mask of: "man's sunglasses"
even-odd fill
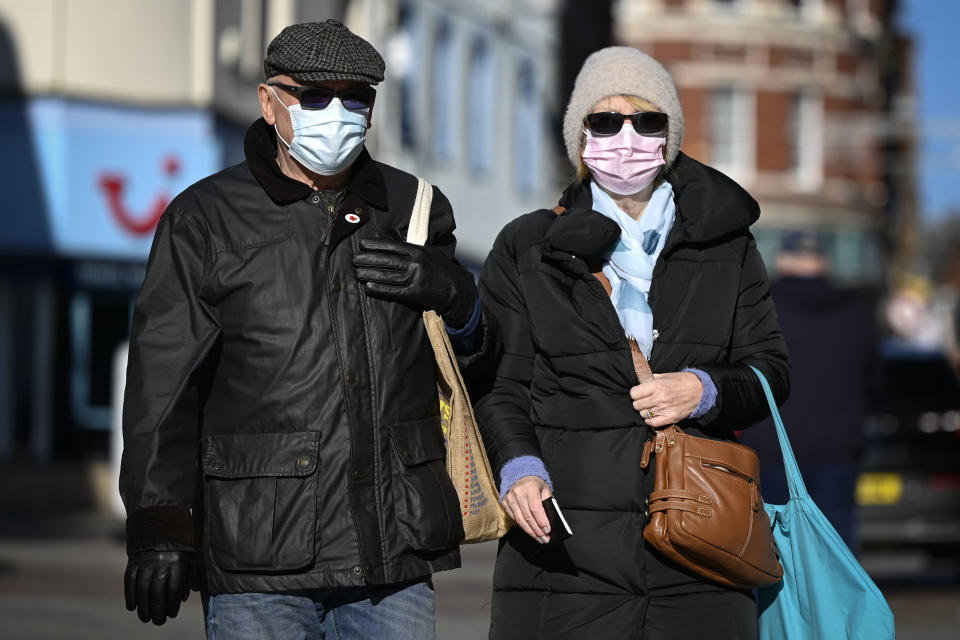
[[[663,133],[667,127],[668,117],[666,113],[652,111],[638,112],[628,115],[616,112],[591,113],[585,117],[584,122],[595,135],[612,135],[620,132],[626,119],[629,118],[635,131],[642,135],[653,135]]]
[[[272,82],[267,86],[278,87],[290,93],[299,99],[301,107],[308,110],[321,110],[326,108],[335,97],[340,99],[344,107],[349,110],[361,110],[368,109],[372,106],[376,91],[370,87],[354,87],[338,90],[334,90],[326,87],[296,86]]]

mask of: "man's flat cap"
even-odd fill
[[[289,75],[299,82],[310,83],[329,81],[354,81],[375,84],[383,80],[385,66],[383,58],[370,43],[353,33],[341,23],[332,19],[325,22],[300,23],[286,27],[269,44],[264,62],[264,74],[266,79],[282,74]]]

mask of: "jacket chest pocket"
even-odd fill
[[[209,556],[216,566],[226,570],[282,572],[305,568],[312,564],[315,553],[316,506],[318,450],[318,434],[313,432],[244,434],[210,436],[207,440],[203,461],[204,478],[205,538]]]

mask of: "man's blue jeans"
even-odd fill
[[[411,584],[335,589],[322,589],[269,593],[203,594],[203,606],[208,640],[381,640],[435,640],[435,608],[432,582],[428,578]]]

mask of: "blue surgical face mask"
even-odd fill
[[[278,100],[289,112],[294,137],[289,143],[281,137],[277,129],[277,136],[288,148],[291,156],[314,173],[327,176],[338,174],[353,163],[362,150],[367,128],[367,111],[352,111],[345,108],[339,98],[334,98],[325,109],[315,110],[305,110],[298,104],[287,107],[272,88]]]

